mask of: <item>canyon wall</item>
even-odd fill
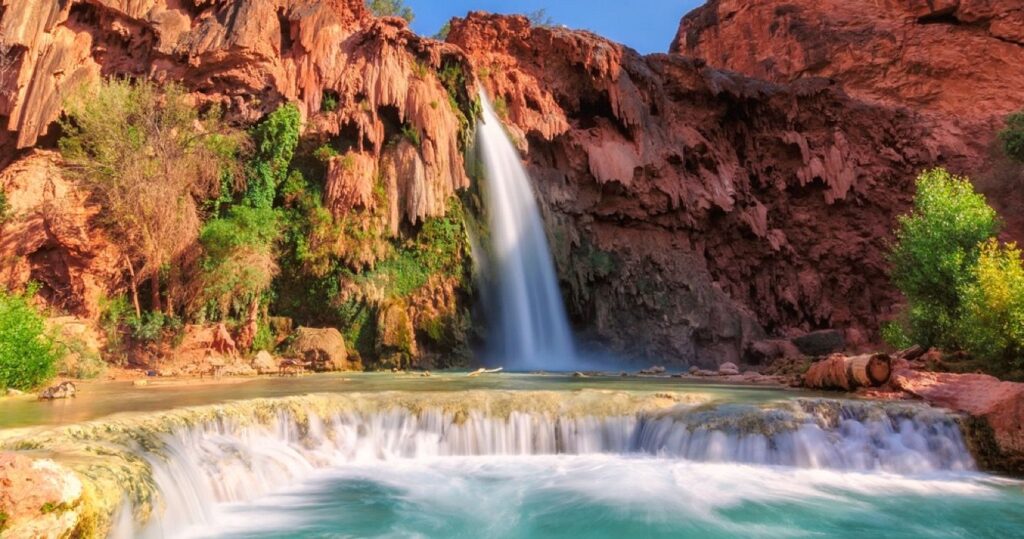
[[[761,79],[785,83],[808,77],[827,77],[843,87],[850,95],[868,102],[914,110],[943,143],[947,165],[956,173],[969,175],[1006,219],[1006,239],[1024,240],[1024,168],[1004,157],[995,136],[1007,115],[1024,108],[1024,3],[1014,0],[777,0],[758,2],[736,0],[712,0],[684,17],[670,50],[674,53],[704,59],[711,65]]]
[[[871,336],[899,299],[888,283],[884,252],[897,214],[908,208],[914,175],[924,167],[965,160],[964,138],[934,121],[930,110],[908,108],[823,79],[765,75],[767,82],[719,69],[704,61],[677,54],[642,55],[588,32],[531,26],[525,18],[476,14],[454,21],[446,43],[418,37],[398,18],[371,18],[360,0],[276,0],[256,3],[231,0],[5,0],[0,26],[7,43],[10,70],[0,71],[0,111],[8,131],[0,139],[5,155],[20,159],[0,175],[9,198],[28,167],[49,167],[37,177],[59,178],[59,155],[30,147],[53,147],[62,102],[84,82],[103,76],[145,77],[184,84],[199,105],[220,105],[229,121],[246,127],[287,101],[297,103],[305,122],[305,137],[342,148],[327,168],[324,203],[337,218],[368,212],[383,215],[389,235],[445,212],[447,199],[471,185],[463,153],[471,147],[475,86],[479,82],[492,96],[537,183],[567,303],[578,329],[616,352],[673,363],[714,364],[740,358],[745,345],[768,334],[795,334],[822,328],[844,329],[853,344]],[[35,278],[60,308],[94,316],[87,282],[107,293],[124,285],[116,251],[85,215],[71,241],[50,226],[47,232],[16,233],[47,200],[41,195],[21,203],[22,210],[5,224],[0,248],[8,286]],[[727,27],[706,20],[696,38]],[[759,37],[741,33],[729,38],[744,44]],[[373,197],[377,178],[383,178],[384,198]]]
[[[574,314],[619,350],[701,364],[737,358],[744,343],[767,332],[790,333],[830,327],[847,330],[854,342],[872,333],[898,299],[887,282],[885,252],[896,215],[908,207],[915,172],[942,161],[950,150],[913,111],[852,99],[824,78],[785,84],[764,82],[709,67],[702,61],[675,55],[643,55],[589,33],[530,26],[525,18],[473,15],[454,23],[448,39],[469,53],[482,83],[507,112],[508,123],[527,159],[548,208],[554,248]]]

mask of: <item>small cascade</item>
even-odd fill
[[[223,415],[159,432],[141,448],[132,449],[148,463],[163,510],[140,530],[122,517],[113,537],[165,537],[179,535],[185,528],[215,524],[218,504],[251,500],[312,476],[316,471],[351,464],[467,456],[502,456],[614,454],[647,456],[690,462],[736,463],[845,471],[917,474],[971,470],[974,466],[955,420],[940,411],[918,406],[834,401],[802,400],[772,403],[770,407],[734,404],[678,404],[669,408],[599,416],[511,410],[504,415],[490,415],[485,409],[451,411],[440,407],[397,406],[378,410],[300,411],[281,407],[256,420]]]
[[[540,369],[552,371],[570,371],[576,369],[576,354],[541,217],[527,173],[485,93],[481,90],[479,94],[483,110],[482,122],[478,125],[478,136],[487,176],[486,199],[490,222],[496,288],[494,312],[498,322],[492,329],[491,362],[501,362],[506,368],[524,371]]]

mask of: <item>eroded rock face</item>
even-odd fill
[[[739,359],[744,344],[772,330],[859,327],[870,333],[897,298],[886,276],[885,245],[897,214],[908,208],[913,176],[919,168],[940,162],[951,150],[910,111],[853,101],[824,79],[807,80],[785,85],[762,82],[707,67],[704,62],[675,55],[641,55],[589,33],[555,28],[531,28],[526,18],[473,14],[453,23],[448,40],[467,50],[482,84],[507,112],[507,120],[538,184],[558,266],[576,319],[594,322],[594,330],[621,351],[709,365]]]
[[[40,295],[52,306],[70,313],[90,318],[98,317],[100,297],[121,286],[123,258],[119,248],[108,239],[98,222],[101,209],[87,201],[87,196],[61,173],[59,153],[43,150],[34,150],[0,172],[0,183],[7,202],[7,214],[0,222],[0,283],[8,289],[23,289],[30,281],[40,284]]]
[[[446,202],[456,189],[469,186],[460,149],[461,112],[449,103],[449,93],[437,74],[446,66],[462,66],[462,57],[457,49],[413,34],[399,18],[374,19],[369,14],[362,0],[286,0],[210,2],[203,0],[72,0],[64,2],[45,0],[9,0],[0,25],[17,58],[16,68],[0,81],[0,89],[8,98],[0,101],[0,117],[7,116],[7,130],[18,133],[14,144],[20,148],[33,146],[59,116],[63,101],[81,85],[102,75],[142,76],[184,84],[200,103],[221,105],[231,121],[253,123],[285,101],[297,102],[309,132],[322,134],[326,138],[343,135],[345,148],[376,161],[404,127],[417,134],[418,144],[412,153],[398,157],[402,167],[415,161],[419,174],[394,178],[402,195],[393,199],[396,214],[412,222],[444,213]],[[378,166],[363,166],[359,171],[373,182]],[[349,188],[327,185],[327,192],[347,192]]]
[[[1024,106],[1024,4],[1016,0],[780,0],[753,2],[743,0],[712,0],[684,17],[671,48],[672,52],[705,59],[709,64],[766,80],[785,82],[811,76],[830,77],[840,82],[853,96],[873,102],[914,108],[929,117],[948,146],[947,156],[970,171],[988,156],[987,147],[1005,115]]]
[[[442,215],[453,192],[470,184],[460,152],[477,80],[507,112],[507,123],[536,180],[567,300],[577,325],[624,354],[709,366],[740,359],[746,343],[776,334],[835,328],[871,336],[897,298],[889,285],[883,252],[896,215],[908,207],[914,173],[964,151],[924,113],[894,107],[882,98],[867,103],[849,98],[827,79],[802,80],[789,84],[765,83],[708,67],[704,62],[675,55],[644,56],[592,34],[556,28],[531,28],[526,18],[474,14],[453,24],[447,44],[415,36],[401,20],[370,18],[361,0],[269,0],[265,2],[137,0],[9,0],[0,25],[17,50],[17,74],[0,81],[10,95],[0,101],[9,131],[0,144],[23,147],[37,143],[60,112],[60,103],[78,83],[104,75],[142,75],[183,84],[200,104],[220,104],[230,121],[249,125],[287,100],[298,103],[309,135],[331,143],[339,154],[328,163],[324,202],[337,217],[372,209],[392,234],[427,217]],[[414,324],[426,315],[412,311]]]

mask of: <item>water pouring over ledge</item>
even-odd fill
[[[483,112],[482,122],[478,123],[478,142],[487,173],[486,201],[489,218],[495,287],[493,312],[497,323],[493,326],[487,361],[502,364],[510,370],[526,371],[531,370],[567,371],[579,368],[578,361],[541,216],[527,173],[484,91],[479,89]]]

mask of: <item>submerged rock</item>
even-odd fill
[[[77,389],[74,383],[70,381],[65,381],[50,387],[42,391],[39,396],[40,399],[45,400],[63,399],[75,396]]]
[[[736,375],[740,374],[739,369],[735,363],[727,362],[720,365],[718,369],[718,374],[723,375]]]

